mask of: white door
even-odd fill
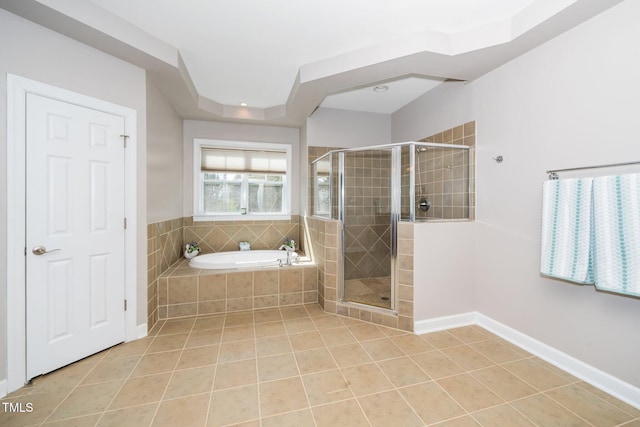
[[[123,341],[125,337],[124,276],[124,146],[121,136],[124,132],[124,118],[118,116],[27,93],[26,160],[26,237],[27,379],[49,372]]]

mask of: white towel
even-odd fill
[[[545,181],[543,185],[543,201],[541,259],[541,273],[548,276],[584,284],[593,284],[593,274],[591,258],[591,210],[592,178],[582,178]]]
[[[629,174],[620,176],[608,176],[595,178],[593,184],[593,217],[594,239],[594,275],[597,288],[603,290],[629,295],[640,296],[640,174]]]

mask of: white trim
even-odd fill
[[[414,322],[414,333],[418,335],[459,327],[471,325],[476,323],[476,312],[469,312],[456,315],[452,315],[418,321]]]
[[[563,370],[621,400],[640,410],[640,389],[567,354],[480,313],[476,313],[477,324],[482,327]]]
[[[8,394],[7,387],[7,380],[0,380],[0,399]]]
[[[567,354],[478,312],[471,312],[417,321],[414,324],[414,332],[419,335],[431,332],[475,324],[480,326],[521,348],[563,370],[621,400],[636,408],[640,409],[640,389]]]
[[[136,329],[136,336],[135,334],[136,339],[145,338],[148,334],[148,326],[147,322],[142,324],[138,325]]]
[[[291,220],[291,214],[285,214],[279,215],[275,214],[269,215],[247,214],[249,215],[193,215],[193,222],[220,221],[287,221]]]
[[[25,269],[24,243],[25,229],[25,181],[24,170],[25,160],[26,94],[31,93],[64,102],[105,112],[123,117],[125,121],[125,131],[129,136],[127,153],[125,157],[125,182],[135,183],[137,178],[137,114],[135,110],[84,95],[13,75],[7,73],[7,270],[6,275],[7,293],[7,368],[6,391],[11,392],[23,386],[26,380]],[[125,186],[125,212],[128,222],[125,234],[125,294],[129,308],[125,313],[125,341],[137,339],[137,264],[136,260],[137,248],[137,203],[136,184]]]

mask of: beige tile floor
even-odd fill
[[[40,378],[5,398],[3,402],[31,404],[33,412],[9,413],[0,407],[0,426],[44,425],[49,426],[223,426],[227,425],[276,427],[291,426],[445,426],[449,427],[480,426],[516,427],[521,426],[640,426],[640,411],[550,365],[475,325],[419,336],[325,313],[316,304],[233,314],[166,321],[158,324],[149,337],[117,346]]]

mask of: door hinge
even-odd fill
[[[125,216],[124,221],[124,229],[127,229],[127,219]]]
[[[124,303],[124,311],[127,311],[127,301],[125,298]]]
[[[122,138],[123,138],[124,148],[127,148],[127,144],[129,136],[130,135],[125,135],[123,134],[119,136]]]

